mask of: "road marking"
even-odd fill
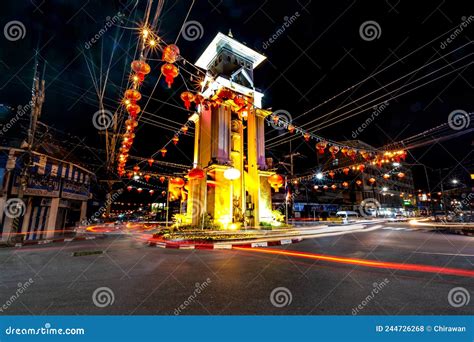
[[[232,249],[232,244],[214,244],[214,249]]]
[[[412,253],[421,254],[439,255],[454,256],[472,257],[474,257],[474,254],[457,254],[449,253],[431,252],[414,252]]]

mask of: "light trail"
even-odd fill
[[[302,258],[314,260],[320,260],[330,262],[376,268],[389,269],[408,271],[441,274],[452,275],[466,277],[474,277],[474,271],[454,268],[449,268],[436,266],[390,262],[377,261],[373,260],[359,259],[343,257],[303,252],[282,250],[265,248],[253,248],[233,247],[233,249],[243,251],[279,255]]]

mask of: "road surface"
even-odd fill
[[[17,248],[0,248],[0,314],[61,315],[65,314],[182,315],[194,314],[213,315],[261,314],[320,315],[419,315],[459,315],[474,314],[474,282],[472,276],[445,275],[431,270],[428,266],[437,266],[449,269],[474,270],[474,237],[436,233],[423,229],[414,229],[405,223],[385,223],[381,229],[370,231],[308,239],[300,243],[266,249],[267,254],[254,250],[178,250],[149,247],[129,236],[111,236],[104,239]],[[360,260],[409,264],[420,267],[420,271],[406,271],[398,267],[387,269],[363,264]],[[72,253],[85,251],[104,253],[78,256]],[[274,254],[290,250],[290,255]]]

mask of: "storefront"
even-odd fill
[[[90,197],[90,182],[93,175],[90,171],[78,165],[42,154],[33,152],[31,165],[28,172],[22,198],[19,198],[19,188],[22,176],[21,174],[24,167],[25,150],[0,147],[0,179],[1,183],[0,204],[0,240],[7,240],[12,232],[12,227],[15,219],[19,220],[18,230],[17,234],[21,234],[27,240],[52,238],[56,236],[62,236],[79,222],[86,217],[87,202]]]

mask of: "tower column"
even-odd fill
[[[257,146],[257,159],[258,165],[260,170],[264,170],[268,167],[266,165],[265,152],[265,140],[264,121],[264,117],[260,116],[261,115],[256,114],[256,124]]]
[[[257,148],[258,144],[257,133],[257,118],[254,111],[248,116],[247,125],[247,131],[248,139],[247,143],[248,153],[247,159],[248,163],[248,177],[246,180],[246,185],[253,204],[253,214],[254,216],[253,225],[258,228],[260,224],[259,205],[260,180],[259,178],[257,158]]]
[[[212,124],[211,135],[212,133],[211,154],[212,160],[219,164],[228,164],[230,161],[230,132],[231,110],[227,107],[222,105],[212,109]]]

